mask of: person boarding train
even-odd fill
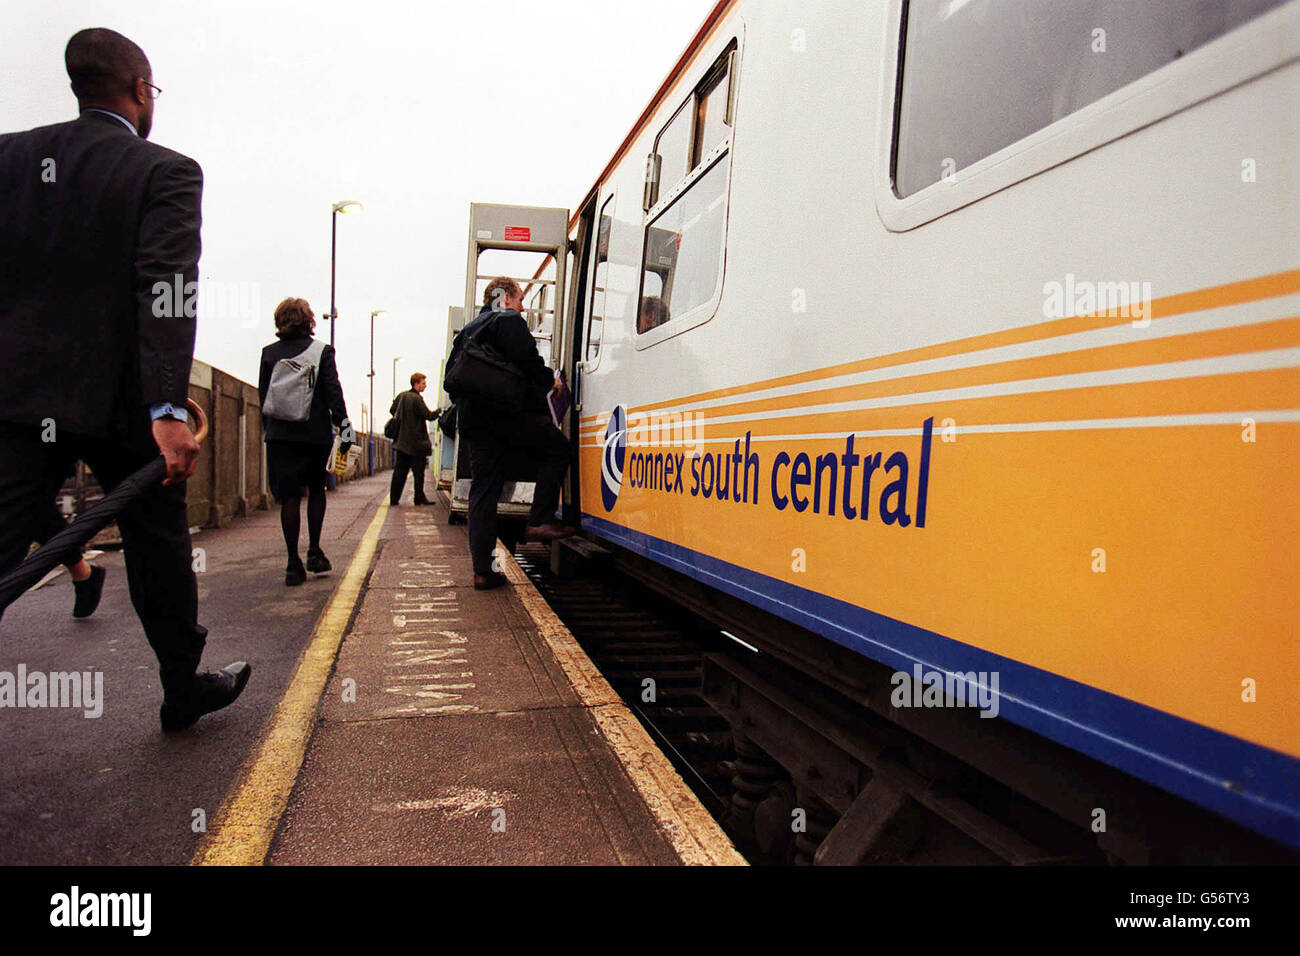
[[[548,369],[522,315],[523,294],[515,280],[499,276],[488,284],[480,312],[458,335],[447,364],[444,387],[457,403],[457,433],[468,445],[471,467],[471,486],[468,511],[468,535],[476,589],[484,590],[502,586],[507,579],[493,567],[492,555],[497,539],[497,504],[506,480],[507,465],[512,454],[521,452],[537,461],[538,475],[525,536],[528,541],[552,541],[573,535],[576,530],[555,521],[562,482],[572,459],[568,440],[556,426],[548,409],[547,394],[553,389],[562,396],[567,390],[560,375]],[[482,380],[498,380],[513,395],[489,394],[482,389]]]

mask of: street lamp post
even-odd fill
[[[342,213],[346,214],[363,211],[363,206],[359,201],[347,200],[332,204],[331,275],[330,337],[330,346],[335,345],[335,321],[337,316],[335,300],[337,236],[337,214]]]
[[[370,381],[370,405],[372,422],[367,431],[368,475],[374,475],[374,440],[373,433],[374,381],[375,373],[374,366],[374,322],[377,316],[386,314],[386,310],[377,310],[370,313],[370,364],[368,377]]]
[[[396,368],[399,361],[403,360],[404,356],[397,356],[392,360],[393,372],[393,398],[395,399],[397,395],[396,384]]]

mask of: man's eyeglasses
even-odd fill
[[[161,88],[146,80],[141,79],[150,90],[151,98],[156,99],[160,97],[163,92]]]

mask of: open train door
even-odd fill
[[[524,289],[526,302],[537,303],[523,310],[543,359],[551,369],[564,368],[564,345],[567,334],[565,300],[569,215],[568,209],[472,203],[470,210],[466,288],[463,318],[466,323],[477,315],[488,283],[497,276],[510,276]],[[511,464],[498,506],[498,517],[526,519],[531,508],[536,479],[535,464],[522,460]],[[467,516],[470,485],[470,465],[467,444],[458,430],[452,455],[449,521],[459,521]]]
[[[438,428],[435,436],[434,455],[434,473],[436,477],[436,493],[448,504],[450,503],[455,461],[455,437],[448,435]],[[449,408],[452,403],[450,397],[442,387],[446,364],[446,358],[449,356],[454,338],[465,325],[463,306],[450,306],[449,311],[444,356],[440,365],[438,379],[439,395],[437,407],[440,413]]]

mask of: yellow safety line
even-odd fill
[[[748,865],[726,835],[587,656],[566,626],[561,622],[502,544],[498,551],[506,555],[505,572],[539,632],[556,657],[583,706],[591,714],[684,865]]]
[[[190,865],[262,865],[301,767],[318,712],[318,706],[338,650],[375,553],[377,540],[386,518],[388,504],[384,500],[362,538],[344,576],[318,620],[311,639],[299,661],[291,681],[268,724],[255,757],[242,768],[238,784],[226,797]]]

